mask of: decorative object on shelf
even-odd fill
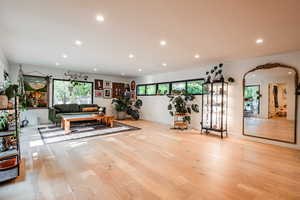
[[[221,63],[217,66],[214,66],[211,70],[206,72],[205,82],[203,83],[219,82],[224,82],[223,69],[222,71],[223,66],[223,63]]]
[[[103,95],[103,90],[95,90],[95,97],[102,97]]]
[[[123,120],[126,118],[126,114],[130,115],[134,120],[138,120],[140,118],[139,111],[143,103],[142,104],[142,100],[138,99],[135,101],[134,101],[129,98],[125,98],[121,97],[122,98],[115,98],[112,100],[112,104],[114,104],[114,107],[117,112],[117,117],[115,117],[119,120]]]
[[[48,95],[49,89],[49,77],[34,76],[28,75],[24,75],[24,84],[26,99],[26,104],[28,108],[47,108],[49,103],[49,93]]]
[[[7,131],[9,129],[9,125],[8,114],[6,113],[1,113],[0,116],[0,131]]]
[[[81,72],[75,73],[76,72],[67,71],[67,72],[63,74],[67,77],[69,78],[67,79],[74,80],[78,80],[82,79],[86,81],[88,79],[88,75],[87,75],[84,73],[79,73]]]
[[[174,120],[174,128],[179,127],[183,127],[188,128],[188,124],[190,124],[192,111],[197,113],[199,112],[199,108],[198,104],[196,104],[190,103],[195,99],[194,95],[188,94],[187,94],[185,90],[181,91],[178,91],[171,95],[166,95],[170,98],[168,108],[170,115],[173,116]]]
[[[95,90],[103,90],[103,80],[101,80],[95,79],[94,83],[95,81]]]
[[[111,89],[104,89],[103,92],[103,98],[110,99],[112,98]]]
[[[233,77],[229,77],[227,80],[227,82],[232,83],[236,82],[235,81]]]
[[[202,97],[202,117],[201,124],[202,128],[201,133],[204,129],[206,133],[209,133],[209,131],[219,132],[221,134],[221,138],[223,138],[223,133],[227,133],[227,114],[228,92],[228,84],[225,82],[214,82],[212,83],[207,83],[203,84],[203,89],[204,91]]]
[[[103,88],[106,89],[111,89],[112,87],[112,83],[113,82],[109,81],[104,80],[103,83]]]
[[[132,91],[136,90],[136,82],[133,80],[132,82],[131,80],[130,87]]]
[[[17,90],[18,86],[14,84],[10,84],[8,81],[6,84],[4,84],[3,88],[0,88],[0,109],[7,109],[11,104],[10,100],[16,96],[17,94]]]

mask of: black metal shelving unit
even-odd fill
[[[13,114],[14,118],[11,123],[10,121],[9,130],[5,131],[0,131],[0,141],[2,145],[2,147],[0,150],[0,163],[8,162],[9,161],[16,160],[16,164],[8,168],[1,168],[1,164],[0,167],[0,182],[11,180],[19,176],[20,174],[20,163],[21,159],[20,152],[19,140],[20,128],[19,119],[18,102],[18,98],[14,96],[14,108],[12,109],[0,109],[0,113],[6,113]],[[5,141],[5,137],[13,137],[15,141],[15,144],[13,141],[13,144],[7,147],[6,144],[4,147],[3,142]]]
[[[203,133],[203,129],[206,134],[213,132],[220,133],[221,138],[223,138],[225,132],[227,137],[228,136],[227,127],[228,93],[228,83],[224,82],[215,82],[211,83],[203,83],[202,108],[201,132]]]

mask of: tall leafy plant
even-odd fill
[[[116,98],[112,99],[112,104],[114,104],[114,107],[117,112],[125,112],[129,115],[134,119],[137,120],[140,118],[139,111],[139,110],[143,104],[142,101],[143,100],[138,99],[135,101],[134,101],[129,98],[119,97],[121,98]]]
[[[199,113],[199,108],[198,104],[193,103],[193,101],[195,98],[195,96],[191,94],[189,94],[185,91],[173,91],[173,93],[172,95],[168,95],[169,99],[169,103],[168,108],[170,115],[173,116],[177,114],[181,114],[186,116],[183,117],[183,121],[190,123],[191,119],[191,116],[189,115],[184,115],[186,114],[190,114],[193,112]]]

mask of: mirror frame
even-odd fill
[[[248,136],[257,138],[266,139],[274,141],[288,143],[292,144],[296,144],[297,140],[297,115],[298,107],[296,90],[298,85],[298,73],[297,69],[291,66],[286,65],[279,63],[266,63],[268,64],[260,65],[250,70],[243,75],[243,118],[243,125],[242,127],[244,136]],[[245,133],[245,122],[244,118],[245,118],[244,110],[244,106],[245,88],[246,85],[245,82],[246,75],[250,73],[255,71],[260,70],[272,69],[273,68],[285,68],[293,70],[295,73],[295,111],[294,130],[294,141],[291,142],[277,139],[273,139],[264,137],[250,135]]]

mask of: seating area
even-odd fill
[[[30,0],[22,1],[10,0],[0,2],[0,200],[213,200],[300,200],[300,151],[299,106],[300,84],[299,80],[300,60],[300,0],[258,1],[200,0],[178,1],[97,0],[82,1],[52,0],[38,1]]]

